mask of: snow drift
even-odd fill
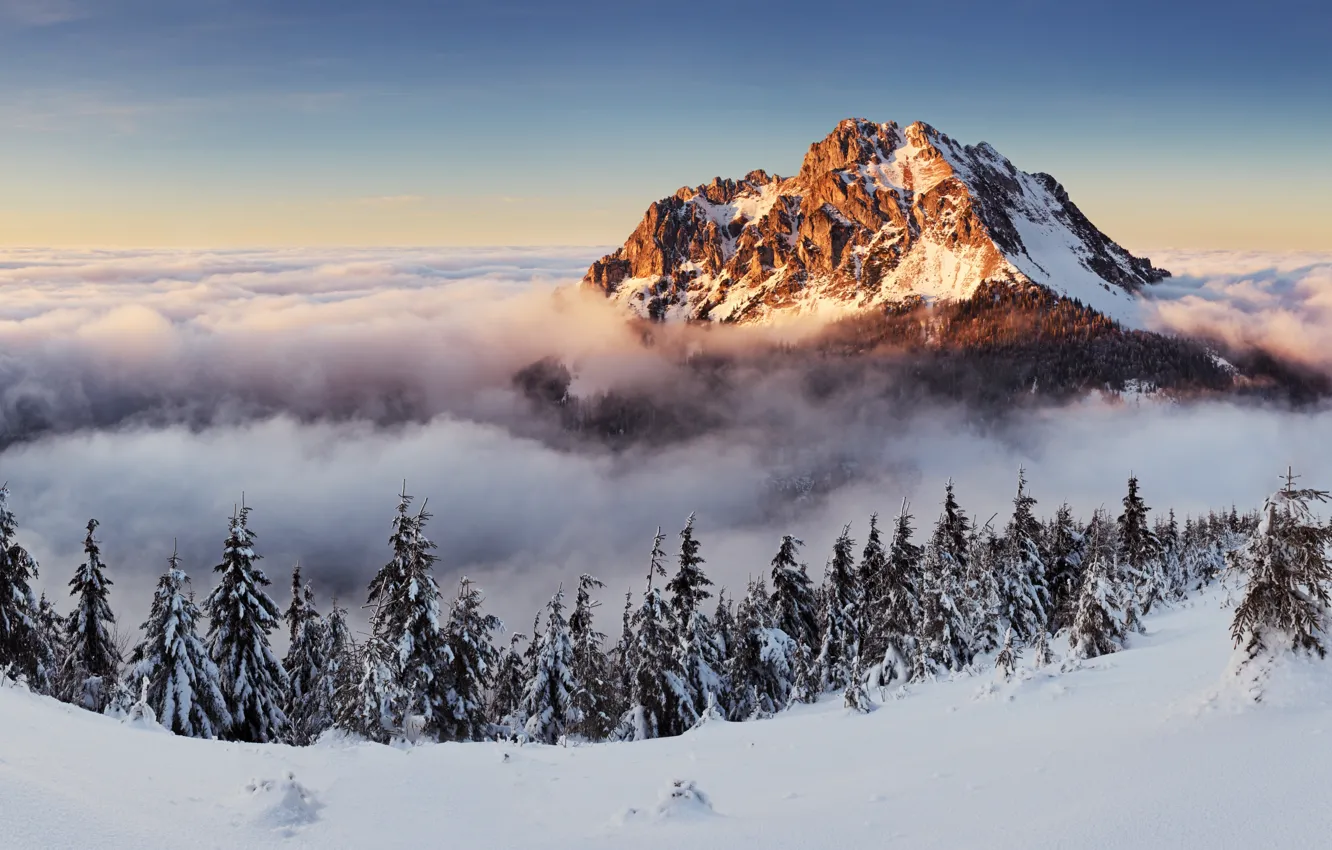
[[[401,749],[330,738],[311,748],[230,744],[155,734],[12,688],[0,688],[0,815],[8,847],[82,846],[93,836],[106,848],[284,847],[412,848],[444,842],[459,848],[674,848],[683,845],[785,848],[869,846],[1026,848],[1085,847],[1126,848],[1317,847],[1332,830],[1332,810],[1325,805],[1332,765],[1319,743],[1332,727],[1328,664],[1305,663],[1298,687],[1279,703],[1246,703],[1221,712],[1203,707],[1221,681],[1232,650],[1219,591],[1147,619],[1148,632],[1124,651],[1077,665],[1032,670],[1026,657],[998,700],[973,698],[990,674],[920,685],[869,714],[848,713],[836,695],[756,723],[708,723],[677,739],[572,747],[495,744],[433,744]]]

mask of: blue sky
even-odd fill
[[[1024,168],[1055,173],[1098,225],[1135,246],[1332,248],[1332,55],[1326,46],[1332,15],[1322,3],[1143,2],[765,3],[731,0],[710,3],[316,2],[305,0],[0,0],[0,241],[10,244],[603,243],[619,242],[649,201],[689,184],[758,167],[792,173],[807,146],[844,116],[929,122],[965,141],[988,140]]]

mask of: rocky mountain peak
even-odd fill
[[[989,144],[963,145],[927,124],[844,119],[826,137],[810,146],[796,177],[784,179],[757,169],[739,180],[717,178],[654,203],[621,249],[593,264],[583,281],[641,316],[754,323],[793,313],[846,313],[916,297],[957,300],[968,298],[987,282],[1042,286],[1131,325],[1136,314],[1133,293],[1168,274],[1129,254],[1089,223],[1053,176],[1023,173]]]

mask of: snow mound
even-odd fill
[[[699,789],[693,780],[677,779],[671,781],[662,791],[657,803],[649,810],[633,808],[626,809],[616,818],[616,822],[621,825],[644,819],[656,821],[675,820],[679,821],[704,820],[716,816],[709,796]]]
[[[147,731],[169,733],[169,731],[159,723],[153,710],[146,700],[146,690],[147,686],[145,681],[144,694],[140,700],[133,704],[120,720],[123,725],[130,727]]]
[[[653,811],[656,819],[709,817],[715,815],[710,798],[698,788],[693,780],[678,779],[673,781],[663,789],[661,796]]]
[[[1232,656],[1219,686],[1204,695],[1200,709],[1239,712],[1260,706],[1284,709],[1332,709],[1332,667],[1325,659],[1287,652],[1250,658],[1244,650],[1237,650]]]
[[[309,789],[295,780],[294,773],[288,772],[284,778],[279,780],[252,780],[245,788],[248,795],[248,802],[254,811],[253,819],[256,824],[289,833],[317,821],[323,805]]]

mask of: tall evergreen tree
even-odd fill
[[[573,673],[573,647],[568,624],[564,614],[563,590],[561,586],[546,607],[546,629],[539,639],[532,679],[527,683],[521,708],[527,717],[526,731],[533,739],[549,744],[557,743],[580,718],[574,702],[574,695],[578,686]]]
[[[736,641],[736,617],[733,603],[724,588],[719,591],[717,605],[712,618],[714,639],[717,650],[718,665],[717,670],[719,681],[716,705],[724,716],[728,714],[732,695],[728,662],[735,649]]]
[[[36,619],[40,644],[43,649],[43,654],[52,670],[65,670],[65,661],[68,654],[67,639],[67,619],[59,614],[43,592],[38,602]],[[117,682],[113,680],[108,690],[117,691]]]
[[[299,746],[311,744],[331,725],[332,719],[327,712],[328,706],[320,697],[319,691],[327,666],[325,623],[316,610],[312,589],[308,584],[302,585],[300,567],[298,563],[292,570],[292,600],[283,616],[289,627],[290,639],[289,648],[282,664],[289,680],[285,710],[290,723],[288,740]]]
[[[1157,522],[1154,533],[1159,546],[1159,557],[1162,591],[1169,599],[1178,601],[1186,597],[1188,592],[1188,578],[1184,571],[1184,565],[1182,555],[1182,543],[1179,526],[1173,509],[1169,509],[1166,518]]]
[[[580,578],[573,612],[570,616],[569,624],[573,650],[573,674],[578,686],[573,699],[580,719],[573,730],[588,740],[601,740],[607,736],[620,716],[614,712],[611,675],[608,660],[602,646],[606,636],[596,630],[593,621],[593,613],[600,603],[592,599],[591,592],[604,587],[604,583],[592,576],[583,574]]]
[[[328,614],[324,619],[322,631],[323,644],[321,651],[323,666],[311,692],[311,698],[315,704],[311,714],[318,720],[311,724],[311,731],[315,738],[334,725],[336,720],[339,694],[356,671],[355,651],[346,618],[346,609],[340,606],[334,597]]]
[[[1232,569],[1244,579],[1244,596],[1236,608],[1231,628],[1232,637],[1241,654],[1240,670],[1284,653],[1303,653],[1321,658],[1326,655],[1325,636],[1329,626],[1329,606],[1332,602],[1332,567],[1328,558],[1328,548],[1332,543],[1332,527],[1322,525],[1312,514],[1310,503],[1330,501],[1328,491],[1294,487],[1295,476],[1288,470],[1284,487],[1266,499],[1259,523],[1247,542],[1234,552]]]
[[[208,645],[210,656],[219,670],[222,689],[232,721],[227,737],[242,741],[262,743],[281,740],[286,733],[288,722],[283,707],[287,683],[286,673],[270,648],[268,635],[277,624],[280,613],[278,607],[264,589],[271,583],[255,563],[260,559],[253,549],[254,536],[248,526],[250,508],[243,506],[233,514],[222,560],[214,569],[220,576],[218,584],[204,601],[204,609],[209,617]]]
[[[915,638],[920,618],[920,598],[922,549],[913,542],[914,531],[909,502],[904,499],[895,520],[890,548],[884,558],[875,526],[876,517],[871,517],[871,534],[863,554],[860,572],[862,576],[878,573],[880,577],[875,587],[866,591],[869,596],[866,605],[875,611],[868,619],[870,630],[866,635],[863,655],[873,666],[872,680],[874,684],[885,685],[894,680],[904,681],[910,674],[910,664],[916,650]],[[883,566],[875,570],[870,566],[882,559]]]
[[[946,494],[939,526],[942,547],[953,563],[952,569],[956,576],[964,576],[967,572],[967,560],[969,549],[969,536],[972,524],[956,499],[953,483],[950,479],[946,484]]]
[[[61,674],[63,698],[98,713],[105,708],[122,661],[120,650],[116,646],[111,633],[115,618],[108,601],[108,589],[112,582],[105,576],[105,568],[100,559],[100,547],[94,536],[99,521],[90,519],[84,543],[85,559],[70,582],[71,594],[76,600],[74,608],[67,620],[64,667]]]
[[[629,710],[636,665],[635,649],[636,639],[633,627],[633,593],[630,589],[625,595],[625,602],[622,611],[621,634],[611,653],[612,667],[611,674],[613,679],[611,713],[613,717],[623,718]]]
[[[414,515],[409,512],[412,499],[403,487],[389,542],[394,553],[390,562],[380,569],[370,584],[368,602],[374,609],[371,623],[374,635],[392,652],[388,662],[394,667],[404,713],[423,717],[426,729],[437,737],[442,733],[448,714],[449,673],[453,660],[441,626],[440,590],[433,576],[435,544],[425,535],[424,528],[430,517],[424,506]]]
[[[527,664],[518,646],[527,638],[521,633],[511,633],[508,647],[500,653],[495,676],[490,708],[490,716],[494,724],[513,730],[524,726],[526,719],[518,715],[528,676]]]
[[[887,584],[888,555],[883,546],[881,532],[878,525],[878,516],[875,512],[870,517],[867,538],[857,569],[857,581],[861,589],[862,601],[859,610],[858,631],[861,637],[861,652],[869,666],[877,663],[885,651],[885,623],[888,591]]]
[[[1048,624],[1049,593],[1042,541],[1042,527],[1032,511],[1037,501],[1028,493],[1024,470],[1019,470],[1017,493],[1014,498],[1013,515],[1004,532],[999,586],[1000,616],[1012,630],[1018,643],[1028,643]]]
[[[631,620],[636,642],[632,654],[634,666],[629,708],[620,723],[616,736],[627,741],[680,735],[698,720],[683,672],[678,666],[672,644],[672,637],[677,631],[670,609],[655,586],[655,579],[666,575],[662,562],[665,556],[662,546],[664,536],[658,528],[650,556],[646,587],[641,604]]]
[[[1082,584],[1082,552],[1083,536],[1069,505],[1065,502],[1057,510],[1045,531],[1045,558],[1050,596],[1050,632],[1057,632],[1071,625]]]
[[[788,706],[798,703],[812,704],[816,702],[822,692],[820,669],[817,658],[807,645],[801,644],[795,646],[791,662],[795,672],[794,682],[788,697]]]
[[[1149,510],[1139,493],[1139,484],[1136,476],[1129,476],[1128,491],[1123,501],[1123,511],[1117,520],[1118,538],[1118,561],[1120,569],[1126,573],[1134,595],[1127,597],[1125,613],[1129,629],[1140,631],[1142,627],[1140,617],[1148,613],[1160,597],[1162,586],[1159,561],[1159,545],[1149,525],[1148,516]]]
[[[173,550],[165,574],[159,579],[148,618],[141,626],[145,637],[132,651],[125,680],[125,690],[140,688],[144,679],[148,681],[146,701],[163,727],[178,735],[203,738],[226,737],[231,729],[232,721],[218,670],[197,630],[200,613],[188,588],[189,579],[181,568],[178,554]]]
[[[860,650],[859,624],[861,620],[862,593],[857,578],[853,555],[854,543],[850,536],[850,526],[846,525],[834,543],[832,556],[825,568],[824,586],[821,596],[822,608],[820,620],[822,639],[817,660],[820,689],[825,692],[844,689],[858,661]]]
[[[7,504],[9,493],[7,486],[0,486],[0,672],[8,672],[10,676],[23,675],[33,689],[47,693],[54,683],[55,648],[48,643],[41,631],[37,601],[31,586],[38,576],[38,565],[25,548],[14,540],[18,524]]]
[[[939,670],[959,671],[971,662],[972,633],[975,625],[968,616],[968,608],[975,604],[968,599],[967,581],[971,573],[972,534],[970,521],[957,502],[952,481],[946,483],[943,510],[922,553],[919,595],[921,612],[917,632],[917,645],[912,678]],[[976,594],[983,601],[989,597]]]
[[[730,688],[729,720],[746,720],[769,716],[787,705],[799,672],[800,647],[785,631],[776,626],[774,613],[764,580],[760,577],[750,581],[745,595],[737,609],[733,652],[728,660],[727,676]]]
[[[534,675],[536,667],[536,657],[540,647],[540,637],[542,633],[541,622],[541,610],[537,611],[534,616],[531,632],[532,637],[524,651],[523,657],[524,683],[522,687],[526,688],[526,684]]]
[[[293,566],[291,585],[291,600],[288,607],[283,613],[283,620],[287,623],[289,643],[293,643],[297,640],[298,634],[306,618],[306,596],[304,592],[305,587],[301,579],[301,567],[298,560]]]
[[[483,595],[470,579],[462,576],[450,611],[445,631],[451,664],[446,714],[441,720],[441,737],[447,740],[469,741],[483,739],[487,730],[485,695],[498,666],[499,654],[492,641],[492,633],[504,626],[496,616],[482,613]]]
[[[995,534],[991,521],[981,526],[971,528],[965,580],[962,591],[954,597],[963,615],[963,643],[966,648],[964,655],[968,660],[979,654],[991,652],[1001,645],[1000,635],[1005,625],[1003,600],[1001,591],[1008,578],[1005,563],[1005,543]]]
[[[804,564],[797,560],[799,549],[805,544],[791,535],[783,535],[778,551],[771,563],[772,591],[770,601],[775,626],[785,632],[798,646],[811,647],[818,642],[818,606],[815,593]]]
[[[695,517],[692,513],[680,535],[681,542],[676,573],[666,585],[666,590],[672,594],[669,603],[671,617],[677,628],[673,650],[676,666],[682,671],[694,712],[699,714],[707,707],[710,697],[715,700],[720,683],[718,669],[722,664],[711,622],[701,606],[712,595],[706,588],[713,584],[702,570],[703,559],[699,551],[700,545],[694,534]]]
[[[969,563],[963,548],[960,553],[954,531],[959,526],[958,513],[951,515],[947,510],[941,516],[923,553],[922,562],[921,612],[917,637],[916,663],[913,678],[940,670],[959,671],[970,662],[967,619],[962,605],[964,571]]]
[[[1117,555],[1111,523],[1099,509],[1093,516],[1086,530],[1084,554],[1085,569],[1070,633],[1070,644],[1075,655],[1084,658],[1092,658],[1115,652],[1122,648],[1126,625],[1122,599],[1128,589],[1123,587],[1118,580]]]
[[[396,676],[396,651],[373,633],[362,645],[352,647],[349,668],[340,685],[335,702],[334,724],[336,728],[358,735],[376,743],[388,743],[400,728],[399,719],[404,714],[401,705],[403,698]]]

